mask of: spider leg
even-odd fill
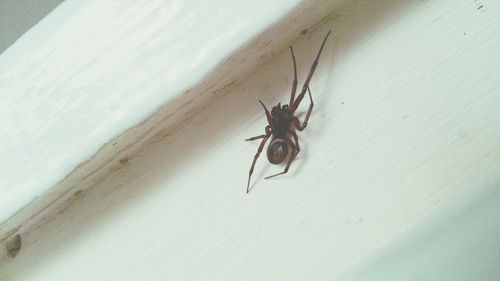
[[[296,147],[296,151],[295,156],[300,152],[300,148],[297,135],[293,130],[289,130],[289,132],[288,132],[294,139]]]
[[[245,141],[253,141],[259,139],[264,138],[268,135],[261,135],[257,136],[245,139]]]
[[[298,95],[296,100],[293,103],[293,105],[291,105],[291,109],[292,113],[297,109],[305,94],[309,86],[309,83],[316,68],[318,64],[319,58],[320,56],[327,39],[332,31],[329,31],[325,37],[323,41],[319,51],[311,67],[308,75],[305,81],[300,94]]]
[[[251,141],[263,138],[271,134],[271,130],[269,125],[265,127],[266,134],[253,137],[246,139],[244,140],[247,141]]]
[[[310,117],[312,110],[314,105],[309,87],[308,86],[308,91],[310,99],[310,105],[307,112],[306,116],[302,125],[300,125],[300,122],[298,118],[296,117],[294,117],[292,121],[295,127],[300,131],[304,130],[307,125],[309,117]]]
[[[262,101],[258,100],[259,102],[262,106],[265,112],[268,123],[268,125],[273,131],[277,131],[275,129],[275,126],[272,117],[270,113],[266,107],[263,103]]]
[[[297,87],[297,71],[296,62],[292,46],[290,46],[290,49],[293,62],[294,74],[294,82],[293,80],[291,95],[289,105],[292,106],[294,101]]]
[[[267,134],[269,135],[264,136],[262,141],[258,149],[256,154],[255,154],[253,162],[249,171],[249,175],[248,180],[246,193],[250,192],[249,191],[249,188],[251,176],[253,173],[254,167],[259,156],[262,151],[265,144],[271,135],[272,134]]]
[[[285,138],[285,140],[292,149],[292,152],[290,157],[288,161],[284,171],[270,176],[265,177],[265,179],[267,179],[280,175],[287,173],[291,164],[298,152],[298,150],[296,146],[287,138]],[[295,139],[295,136],[294,137]]]

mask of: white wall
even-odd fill
[[[316,105],[307,129],[299,134],[302,150],[288,174],[271,180],[263,180],[264,176],[283,168],[270,165],[261,157],[253,177],[251,193],[245,194],[246,175],[258,143],[247,143],[241,140],[263,132],[265,120],[257,98],[270,106],[288,98],[292,71],[289,51],[283,48],[266,63],[224,89],[192,116],[167,133],[157,135],[128,157],[121,167],[70,200],[70,204],[51,220],[22,234],[23,246],[18,257],[1,259],[0,277],[7,280],[344,280],[450,280],[494,280],[499,276],[500,220],[500,173],[500,97],[497,70],[500,66],[499,38],[500,2],[415,1],[380,1],[346,1],[306,34],[292,40],[302,81],[326,32],[333,30],[311,85]]]

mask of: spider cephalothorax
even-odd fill
[[[275,131],[273,135],[277,137],[285,137],[289,129],[293,118],[293,114],[290,110],[287,104],[282,106],[279,102],[278,105],[272,108],[271,113],[272,122],[272,126],[271,129]]]
[[[291,153],[284,171],[274,175],[266,177],[266,179],[282,174],[287,173],[291,163],[300,151],[297,134],[295,133],[294,129],[302,131],[306,126],[314,105],[309,87],[309,83],[316,68],[322,51],[326,41],[331,32],[329,30],[323,41],[315,60],[312,65],[308,75],[300,93],[295,100],[297,85],[297,74],[295,57],[291,45],[290,48],[293,62],[294,72],[294,79],[289,104],[282,105],[279,103],[269,112],[263,102],[259,100],[265,112],[268,124],[265,128],[266,134],[246,139],[246,141],[252,141],[258,139],[262,139],[261,143],[255,156],[249,172],[247,187],[247,193],[249,192],[250,180],[256,162],[267,140],[272,137],[271,141],[267,149],[267,159],[273,164],[278,164],[283,162],[289,154],[290,149]],[[310,99],[310,105],[303,123],[301,125],[299,120],[294,114],[307,91]],[[293,137],[293,143],[290,137]]]

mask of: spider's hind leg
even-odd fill
[[[270,134],[264,136],[262,141],[261,144],[260,144],[256,154],[255,153],[254,159],[250,168],[249,173],[246,192],[247,194],[249,191],[251,175],[253,174],[253,172],[256,162],[262,151],[265,144],[269,138],[270,136]]]

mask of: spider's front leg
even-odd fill
[[[308,75],[305,81],[301,91],[296,100],[290,105],[291,107],[292,113],[296,111],[302,100],[309,86],[310,81],[318,64],[319,60],[321,54],[327,39],[331,32],[332,31],[329,31],[323,41],[319,51],[314,62],[313,63],[311,67]]]
[[[297,86],[297,81],[298,83],[297,76],[297,72],[296,61],[293,50],[292,46],[290,46],[290,49],[293,63],[294,75],[294,80],[292,85],[292,89],[289,104],[291,106],[293,106],[293,102],[294,103]]]

